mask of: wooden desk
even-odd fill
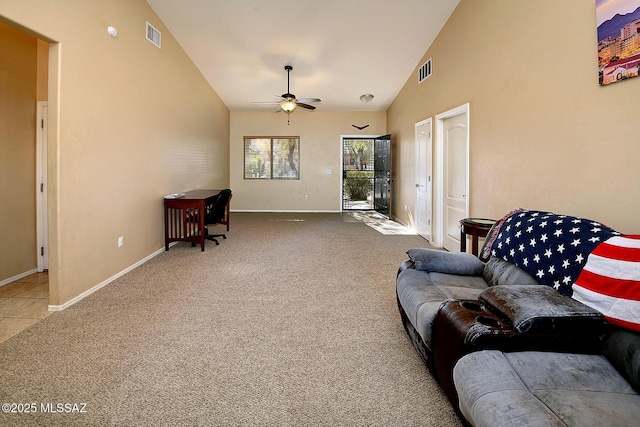
[[[491,227],[496,221],[492,219],[478,218],[466,218],[461,220],[460,219],[461,238],[460,242],[461,252],[466,252],[466,238],[469,233],[472,237],[472,254],[478,256],[478,239],[481,237],[486,237]]]
[[[194,247],[196,243],[200,243],[202,252],[204,250],[206,237],[205,228],[205,207],[213,203],[221,190],[216,189],[212,190],[195,190],[184,193],[184,196],[173,198],[164,198],[164,205],[165,243],[165,250],[168,251],[170,243],[176,241],[184,241],[191,242]],[[229,206],[227,203],[225,221],[220,222],[227,225],[227,232],[229,229]]]

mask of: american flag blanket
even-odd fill
[[[533,210],[518,210],[508,214],[496,225],[487,239],[484,255],[499,257],[516,265],[536,277],[541,284],[552,286],[562,293],[600,311],[610,323],[640,331],[640,236],[624,235],[598,222],[587,219]]]

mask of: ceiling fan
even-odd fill
[[[304,98],[296,99],[296,96],[290,92],[290,81],[289,79],[290,73],[294,68],[290,65],[286,65],[284,68],[287,73],[287,92],[279,97],[279,101],[269,102],[265,102],[269,104],[278,104],[278,107],[275,112],[277,113],[283,111],[288,115],[294,111],[298,107],[300,107],[312,111],[316,109],[316,107],[308,103],[316,103],[322,101],[318,98]]]

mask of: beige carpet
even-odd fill
[[[265,214],[233,213],[228,238],[219,245],[207,244],[205,253],[184,243],[177,245],[70,308],[53,314],[24,332],[0,344],[0,403],[33,404],[37,413],[0,413],[0,425],[164,426],[461,426],[454,411],[414,351],[401,325],[395,299],[395,273],[408,248],[427,244],[417,236],[383,235],[361,222],[345,222],[340,214]],[[42,409],[62,409],[61,413],[41,413]],[[63,413],[67,409],[84,409],[84,413]],[[63,407],[62,403],[87,405]]]

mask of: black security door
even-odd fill
[[[388,217],[391,216],[392,176],[391,171],[391,145],[390,134],[376,138],[374,141],[374,210]]]

